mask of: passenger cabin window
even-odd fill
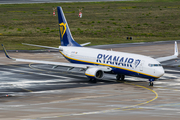
[[[148,64],[149,67],[156,67],[161,66],[161,64]]]

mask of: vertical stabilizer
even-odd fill
[[[58,16],[59,26],[59,30],[60,36],[61,46],[72,46],[81,47],[81,45],[80,45],[76,42],[74,40],[72,36],[67,22],[62,9],[59,5],[57,8]]]

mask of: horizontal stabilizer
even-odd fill
[[[91,44],[91,42],[87,42],[87,43],[80,44],[81,46],[85,46],[89,44]]]
[[[52,49],[54,49],[62,51],[64,50],[61,48],[52,47],[46,46],[36,45],[32,44],[22,43],[23,45],[27,45],[32,46],[45,48]]]

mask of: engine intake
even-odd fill
[[[104,72],[98,68],[89,68],[85,71],[85,75],[90,78],[102,79],[104,76]]]

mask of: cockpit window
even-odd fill
[[[157,67],[162,65],[160,64],[148,64],[148,66],[153,67]]]

